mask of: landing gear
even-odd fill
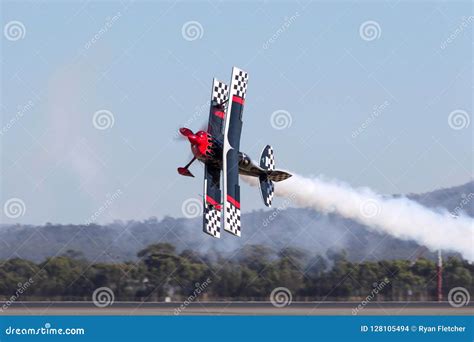
[[[184,166],[186,167],[180,167],[177,169],[179,174],[185,176],[194,177],[194,175],[189,171],[189,167],[196,159],[196,157],[194,157],[189,163]]]

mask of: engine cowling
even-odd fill
[[[214,141],[213,137],[208,133],[204,131],[200,131],[193,133],[190,129],[186,128],[180,128],[180,132],[183,136],[187,137],[191,145],[192,152],[195,157],[201,160],[205,160],[209,158],[213,157],[214,153],[213,151]]]

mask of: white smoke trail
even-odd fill
[[[312,208],[324,213],[336,213],[365,225],[374,231],[385,232],[397,238],[416,241],[433,251],[441,249],[459,252],[468,260],[474,261],[474,220],[468,217],[462,216],[455,218],[448,212],[439,210],[434,211],[404,197],[384,197],[367,188],[357,189],[352,188],[347,184],[335,180],[328,181],[321,177],[307,178],[294,174],[293,177],[275,185],[275,195],[292,199],[298,206]],[[256,178],[242,177],[246,182],[254,186],[258,185]]]

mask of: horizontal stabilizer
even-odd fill
[[[269,179],[267,175],[259,175],[259,184],[262,197],[264,203],[267,207],[271,207],[272,199],[273,199],[274,187],[272,180]],[[272,172],[275,168],[275,163],[274,159],[273,150],[270,145],[266,145],[263,150],[261,154],[260,161],[260,166],[263,170],[267,171],[267,174]]]
[[[270,145],[266,145],[261,154],[260,163],[260,167],[265,170],[272,171],[275,169],[275,162],[274,158],[273,149]]]
[[[274,189],[274,185],[272,181],[270,180],[265,176],[260,176],[259,179],[260,190],[264,204],[268,207],[271,207],[273,197]]]

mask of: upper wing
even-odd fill
[[[218,167],[206,164],[204,176],[203,209],[203,231],[216,238],[220,238],[221,218],[221,201],[220,178],[221,171]],[[225,113],[225,106],[228,100],[229,94],[229,90],[226,84],[215,79],[213,80],[208,128],[208,132],[217,140],[222,141],[223,137],[223,132]]]
[[[211,96],[210,112],[209,116],[208,127],[208,131],[212,136],[222,142],[223,134],[223,126],[225,114],[225,108],[227,104],[229,95],[229,91],[228,86],[224,83],[216,79],[213,79],[213,84]]]
[[[220,237],[221,219],[221,203],[220,176],[220,169],[206,164],[204,177],[203,213],[203,231],[212,236],[218,238]]]
[[[248,79],[248,73],[238,68],[234,67],[232,73],[229,97],[229,103],[225,117],[223,147],[223,158],[224,200],[225,204],[224,217],[224,229],[229,232],[240,237],[240,230],[241,226],[240,219],[240,197],[239,174],[239,159],[240,139],[243,121],[242,116],[246,94]]]

